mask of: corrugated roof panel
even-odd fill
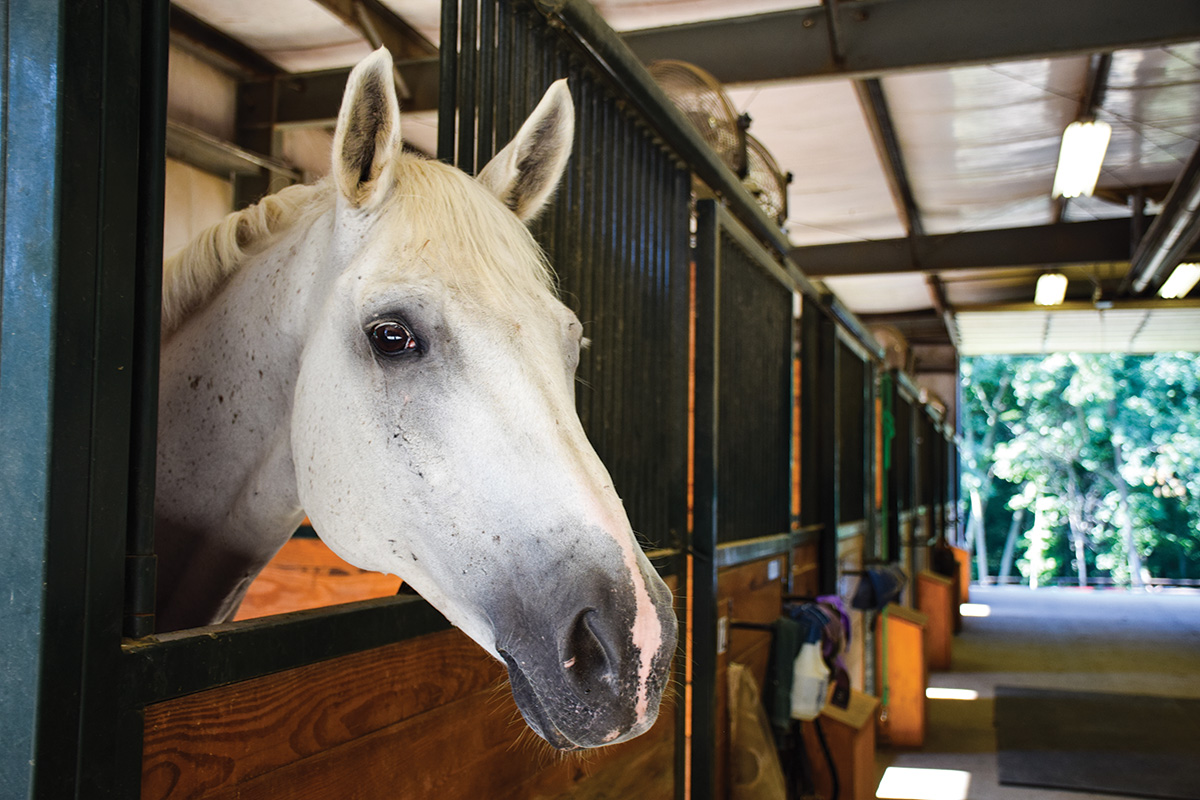
[[[1138,333],[1133,343],[1138,352],[1152,352],[1181,351],[1200,352],[1200,308],[1193,307],[1168,310],[1157,310],[1152,314]]]
[[[935,234],[971,230],[1044,224],[1051,221],[1050,191],[1062,131],[1075,115],[1088,64],[1086,58],[1062,58],[888,76],[882,82],[926,231]]]
[[[930,291],[924,275],[919,273],[899,273],[897,274],[849,276],[825,278],[822,282],[848,306],[852,300],[856,313],[864,314],[898,312],[917,310],[928,307],[930,300]]]
[[[242,0],[174,0],[180,7],[261,54],[287,72],[301,72],[349,66],[356,63],[371,52],[371,48],[358,32],[312,0],[257,0],[253,3]]]
[[[956,313],[961,355],[1049,353],[1055,352],[1148,353],[1171,351],[1200,352],[1200,308],[1193,304],[1186,307],[1157,305],[1152,308],[1076,309],[1001,311],[967,311]]]
[[[820,5],[822,0],[738,0],[735,4],[725,0],[593,0],[593,4],[611,27],[619,31],[675,25],[709,20],[749,16],[776,11]]]
[[[1104,100],[1098,117],[1113,125],[1113,133],[1099,182],[1100,186],[1136,186],[1173,182],[1200,140],[1200,42],[1172,47],[1143,50],[1123,50],[1114,53]]]
[[[1042,353],[1047,323],[1045,310],[1030,311],[988,312],[959,312],[954,316],[959,336],[959,351],[963,355],[1026,353]]]
[[[783,170],[793,172],[795,178],[789,188],[789,217],[787,228],[790,239],[798,245],[900,237],[906,234],[899,220],[853,86],[849,81],[822,81],[726,86],[736,110],[749,113],[753,119],[750,132],[768,148]]]

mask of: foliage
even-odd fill
[[[961,417],[963,498],[968,498],[968,516],[982,522],[981,530],[968,521],[968,545],[977,550],[977,575],[995,576],[1002,570],[1006,541],[1014,535],[1012,575],[1026,581],[1110,579],[1119,584],[1139,584],[1147,577],[1200,579],[1200,354],[1177,353],[1148,356],[1059,354],[1047,357],[979,356],[963,360]]]

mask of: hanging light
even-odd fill
[[[1179,263],[1167,280],[1158,291],[1159,296],[1165,299],[1185,298],[1200,279],[1200,264],[1194,263]]]
[[[1111,135],[1111,126],[1102,121],[1084,122],[1076,121],[1067,126],[1062,138],[1058,164],[1051,196],[1071,198],[1083,195],[1092,196]]]
[[[1034,301],[1038,305],[1044,305],[1049,306],[1063,304],[1068,281],[1065,275],[1058,273],[1047,273],[1040,276],[1037,282]]]

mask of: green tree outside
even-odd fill
[[[1047,357],[1015,356],[976,356],[962,360],[960,422],[966,545],[972,554],[976,580],[1041,584],[1105,582],[1137,587],[1149,579],[1200,580],[1200,353],[1144,355],[1058,354]]]

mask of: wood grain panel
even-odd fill
[[[673,714],[665,713],[650,732],[634,741],[579,756],[562,756],[528,732],[510,696],[482,691],[286,766],[207,796],[221,800],[329,800],[377,800],[441,798],[610,798],[636,796],[667,798],[673,796]]]
[[[718,600],[731,621],[770,624],[780,616],[786,560],[783,554],[723,569],[718,574]],[[717,768],[718,797],[727,796],[729,791],[729,769],[728,662],[735,662],[747,665],[760,687],[764,684],[769,653],[770,634],[766,632],[740,629],[731,627],[727,651],[718,657],[717,692],[718,697]]]
[[[818,548],[815,542],[798,546],[793,550],[792,585],[792,594],[807,597],[815,597],[819,592]]]
[[[925,629],[928,620],[925,614],[891,603],[887,608],[887,613],[876,618],[876,626],[887,629],[876,632],[876,657],[877,685],[881,687],[882,699],[886,698],[878,729],[880,738],[894,746],[907,747],[921,747],[924,743],[926,728],[926,702],[925,691],[928,684],[928,672]]]
[[[515,705],[502,666],[460,632],[451,630],[149,706],[145,714],[142,799],[231,798],[437,798],[469,797],[510,798],[578,797],[586,800],[637,796],[670,798],[674,795],[675,698],[668,698],[653,730],[631,742],[575,756],[562,756],[530,732]]]
[[[143,793],[145,799],[203,797],[216,790],[242,782],[420,714],[438,706],[491,687],[507,693],[504,669],[466,636],[453,630],[188,696],[146,707],[143,754]]]
[[[398,577],[360,569],[339,558],[320,539],[297,537],[290,539],[253,582],[235,617],[239,620],[394,595],[402,583]]]

